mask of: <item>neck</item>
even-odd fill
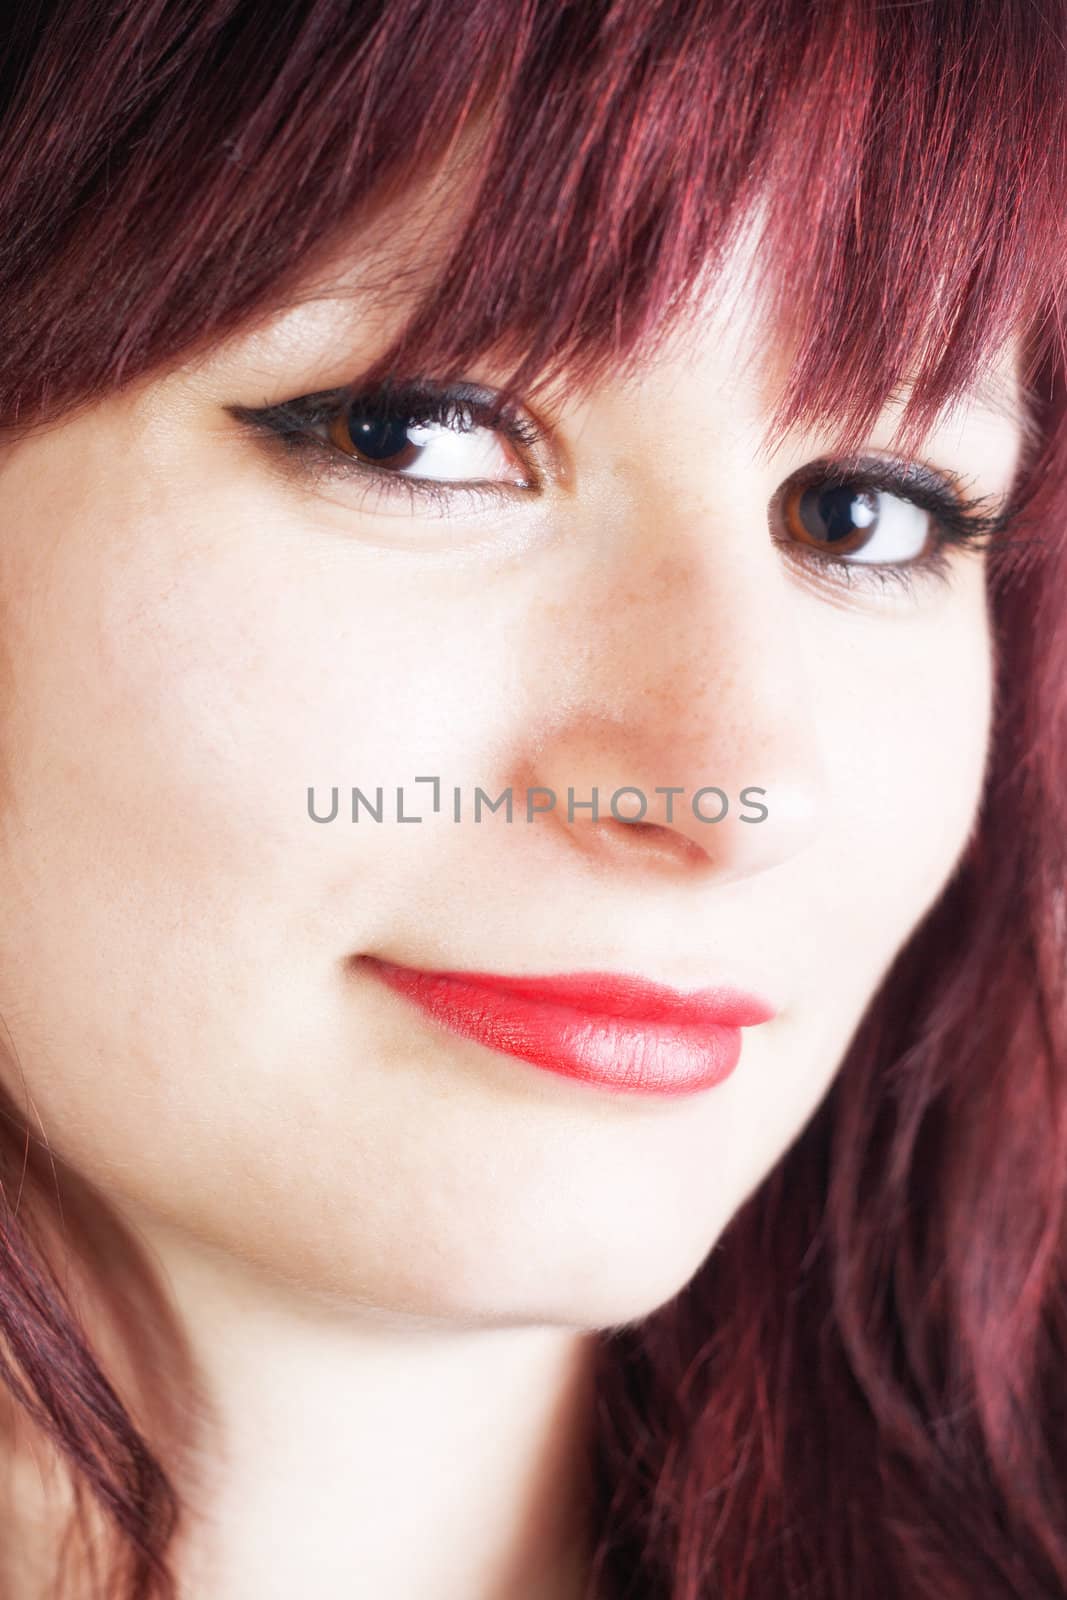
[[[356,1581],[361,1592],[438,1600],[583,1600],[588,1569],[587,1522],[592,1404],[593,1337],[558,1327],[461,1325],[336,1304],[259,1277],[254,1270],[155,1228],[148,1236],[188,1342],[202,1423],[181,1490],[189,1517],[171,1558],[183,1600],[249,1600],[294,1594],[325,1600]]]

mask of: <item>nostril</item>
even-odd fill
[[[650,836],[661,836],[665,838],[675,835],[676,831],[668,824],[639,819],[629,820],[622,818],[603,818],[602,821],[616,830],[620,830],[633,834],[640,833]]]
[[[628,842],[640,836],[643,846],[650,847],[665,858],[698,860],[706,858],[707,853],[698,842],[666,824],[640,820],[627,821],[611,817],[600,819],[598,826],[606,830],[612,838]]]

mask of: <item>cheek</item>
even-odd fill
[[[844,650],[849,623],[823,620],[822,631],[836,655],[836,674],[820,673],[819,715],[827,745],[830,776],[828,830],[824,850],[831,874],[825,909],[828,963],[823,974],[836,973],[855,996],[845,1012],[857,1011],[950,878],[972,835],[980,804],[991,727],[993,658],[982,562],[970,559],[958,563],[949,586],[923,587],[899,614],[863,620],[864,645],[850,654]]]
[[[890,625],[869,652],[855,687],[833,715],[837,782],[850,801],[845,815],[834,809],[859,880],[873,893],[850,895],[850,920],[900,943],[943,888],[967,844],[979,810],[991,726],[992,654],[981,569],[974,563],[959,574],[955,589],[896,628]]]
[[[343,544],[247,495],[158,495],[153,503],[68,504],[43,511],[26,485],[40,540],[6,574],[11,595],[32,595],[32,604],[9,607],[8,648],[19,665],[18,694],[4,714],[9,788],[2,862],[9,889],[0,931],[0,960],[13,1035],[60,1150],[69,1136],[82,1167],[176,1161],[169,1129],[233,1123],[235,1098],[260,1105],[263,1139],[273,1140],[278,1105],[314,1095],[292,1063],[338,1049],[334,1029],[347,997],[329,984],[343,955],[364,944],[367,924],[394,908],[406,863],[426,874],[430,828],[345,824],[349,786],[391,793],[421,772],[480,777],[477,754],[507,690],[506,670],[485,670],[489,657],[507,661],[507,640],[466,618],[446,579],[415,592]],[[318,827],[308,817],[307,789],[315,785],[320,812],[333,784],[342,790],[339,825]],[[158,1144],[141,1157],[142,1119],[148,1105],[164,1119]],[[169,1181],[194,1192],[197,1156],[188,1150],[189,1174]],[[256,1182],[257,1132],[248,1144],[248,1189]]]
[[[10,616],[6,639],[19,668],[17,697],[5,709],[7,796],[0,855],[7,891],[0,927],[1,1010],[52,1149],[106,1191],[239,1252],[274,1251],[294,1270],[326,1271],[337,1255],[338,1204],[372,1214],[385,1157],[371,1148],[352,1160],[378,1089],[371,1060],[363,1071],[339,961],[362,943],[366,924],[395,902],[401,862],[429,849],[428,827],[318,827],[307,817],[307,786],[407,786],[416,772],[448,772],[484,723],[498,682],[482,670],[471,627],[441,628],[450,604],[375,591],[370,561],[361,587],[354,553],[254,500],[161,495],[153,506],[102,502],[44,508],[25,485],[39,538],[7,571]],[[284,1241],[277,1222],[297,1186],[307,1194]],[[0,1069],[14,1103],[24,1104],[17,1066],[5,1058]],[[304,1173],[308,1149],[321,1152],[313,1178]]]
[[[992,656],[981,568],[960,571],[952,589],[911,614],[880,618],[835,613],[815,604],[806,610],[805,668],[827,772],[823,825],[816,846],[740,888],[752,917],[749,934],[778,957],[796,1002],[779,1021],[746,1037],[749,1070],[724,1085],[721,1155],[724,1191],[734,1207],[757,1186],[805,1124],[829,1089],[860,1021],[898,954],[947,883],[966,847],[978,815],[990,731]]]
[[[868,1003],[905,943],[946,886],[972,835],[980,805],[991,728],[993,659],[982,565],[973,561],[959,564],[950,587],[918,591],[918,601],[886,617],[812,617],[809,670],[827,761],[826,823],[818,850],[795,865],[806,878],[809,918],[819,940],[808,955],[808,993],[819,996],[824,1044],[820,1054],[827,1083]]]

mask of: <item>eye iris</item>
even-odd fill
[[[407,436],[410,430],[409,419],[381,414],[377,415],[352,408],[345,415],[345,430],[351,442],[359,452],[375,462],[387,461],[413,449]]]
[[[862,544],[873,529],[878,519],[877,492],[869,490],[858,490],[852,485],[816,485],[803,491],[799,499],[797,513],[803,533],[812,541],[821,545],[839,546],[847,543]]]

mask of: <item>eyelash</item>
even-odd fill
[[[442,516],[454,511],[458,500],[484,504],[486,497],[506,501],[530,492],[530,486],[484,482],[465,484],[407,477],[356,460],[312,430],[334,420],[340,411],[360,400],[376,417],[407,421],[411,425],[497,429],[523,452],[535,449],[544,437],[541,427],[504,398],[470,384],[441,390],[425,383],[411,382],[365,394],[352,387],[322,391],[270,406],[229,408],[238,420],[268,434],[321,481],[362,479],[390,497],[407,495],[412,516],[432,503]],[[947,582],[951,571],[949,548],[986,549],[1004,537],[1013,522],[1011,505],[996,506],[990,497],[967,498],[940,474],[920,465],[858,455],[813,461],[786,479],[771,498],[770,521],[785,495],[814,485],[843,486],[892,494],[930,513],[936,528],[930,551],[908,562],[892,564],[851,562],[771,533],[791,559],[829,575],[848,588],[867,586],[913,588],[917,579]]]
[[[478,502],[490,497],[505,501],[530,492],[529,487],[484,482],[465,484],[407,477],[357,461],[311,430],[333,421],[340,411],[359,402],[383,420],[404,420],[413,426],[432,424],[468,431],[476,426],[496,429],[523,451],[533,451],[545,437],[537,423],[504,401],[473,385],[457,385],[447,391],[412,382],[364,394],[352,388],[318,392],[264,408],[231,407],[236,418],[270,434],[306,466],[310,466],[320,481],[360,479],[387,495],[407,495],[412,516],[431,503],[443,516],[454,510],[458,499]]]
[[[908,562],[879,564],[847,561],[772,534],[791,559],[831,571],[845,587],[876,586],[886,590],[895,586],[908,592],[920,581],[947,582],[951,575],[950,549],[987,550],[1005,539],[1014,522],[1014,508],[1010,501],[999,503],[991,496],[968,497],[934,470],[914,462],[908,463],[858,455],[819,459],[798,470],[775,491],[770,508],[771,519],[786,494],[818,484],[825,487],[844,486],[888,493],[930,513],[934,522],[933,540],[927,553]]]

